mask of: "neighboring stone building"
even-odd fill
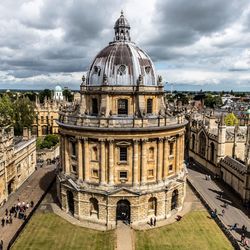
[[[32,126],[32,134],[37,135],[38,137],[47,135],[48,134],[57,134],[58,132],[58,126],[56,122],[56,121],[59,117],[58,112],[59,112],[59,108],[61,104],[60,102],[53,99],[53,100],[46,98],[45,99],[43,103],[40,103],[39,99],[37,98],[35,105],[35,111],[36,115],[34,123]]]
[[[80,89],[81,96],[80,105],[72,105],[62,108],[59,114],[59,132],[61,136],[61,171],[58,175],[58,194],[64,211],[70,212],[78,219],[104,224],[109,228],[115,225],[117,220],[125,220],[133,224],[148,222],[150,217],[155,216],[160,220],[168,217],[176,211],[182,208],[186,187],[184,156],[184,139],[185,127],[187,123],[182,114],[172,115],[168,109],[164,100],[164,91],[160,76],[157,78],[152,61],[147,54],[130,41],[130,27],[128,22],[122,14],[115,24],[115,39],[97,55],[90,67],[86,81],[84,76]]]
[[[27,129],[24,129],[23,137],[14,137],[14,129],[3,129],[3,127],[0,131],[0,204],[7,200],[9,195],[13,192],[34,172],[36,164],[36,140]]]
[[[250,173],[250,130],[250,125],[240,126],[226,126],[224,122],[224,116],[216,117],[214,114],[204,115],[198,114],[192,115],[190,121],[190,127],[189,136],[190,140],[189,147],[189,154],[190,158],[204,167],[212,173],[221,177],[221,179],[233,188],[241,197],[244,203],[250,202],[250,185],[249,181]]]

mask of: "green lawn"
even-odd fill
[[[114,232],[101,232],[93,230],[83,228],[75,226],[64,220],[58,216],[52,213],[36,213],[31,219],[20,236],[17,240],[12,248],[14,250],[23,250],[27,249],[38,250],[46,250],[53,249],[59,250],[63,249],[67,250],[72,249],[84,249],[88,250],[93,249],[100,250],[98,249],[109,250],[114,249]]]
[[[159,228],[155,229],[151,229],[146,231],[136,231],[136,250],[164,250],[170,249],[175,250],[177,249],[182,250],[190,249],[195,250],[214,250],[233,249],[232,245],[229,242],[215,222],[211,219],[206,211],[193,211],[183,217],[181,221]]]

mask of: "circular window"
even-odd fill
[[[118,74],[122,75],[126,73],[126,66],[124,65],[120,65],[120,67],[118,69]]]

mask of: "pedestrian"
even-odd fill
[[[156,217],[154,217],[154,226],[156,226]]]
[[[242,232],[245,232],[245,225],[242,225]]]
[[[5,213],[6,217],[8,214],[8,209],[6,208]]]
[[[205,175],[205,180],[207,180],[207,175]]]
[[[150,226],[153,226],[153,218],[151,216],[150,221]]]
[[[238,223],[234,223],[236,224],[232,225],[231,230],[236,230],[237,228]]]
[[[9,222],[9,218],[10,217],[6,216],[6,226]]]
[[[26,209],[28,209],[30,205],[29,206],[29,202],[27,202],[26,205]]]
[[[217,209],[214,209],[214,212],[216,216],[217,214]]]
[[[241,242],[243,245],[245,238],[244,232],[241,236]]]
[[[243,245],[244,247],[248,247],[248,241],[249,240],[245,239]]]
[[[3,228],[5,224],[5,219],[3,218],[2,217],[1,224]]]
[[[31,209],[34,205],[33,199],[30,203],[31,207]]]
[[[222,218],[224,216],[225,212],[224,208],[223,210],[222,208]]]
[[[12,221],[12,216],[10,216],[9,219],[9,223],[12,224],[13,220]]]
[[[0,250],[3,250],[3,240],[1,240],[0,243]]]

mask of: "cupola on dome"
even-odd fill
[[[141,84],[152,86],[156,85],[156,76],[154,66],[149,56],[142,50],[131,41],[130,36],[130,26],[126,18],[124,16],[122,11],[120,16],[115,23],[114,29],[115,33],[114,41],[109,43],[110,44],[98,53],[90,67],[87,78],[87,84],[92,86],[99,85],[137,85],[140,78]]]

